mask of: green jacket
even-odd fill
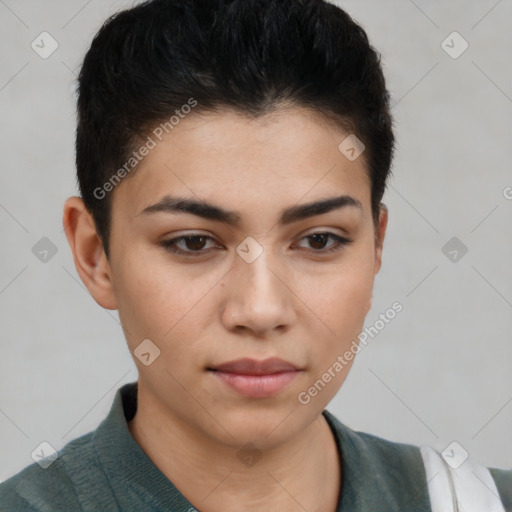
[[[130,434],[127,423],[135,414],[137,406],[137,382],[126,384],[118,389],[109,414],[95,430],[71,441],[58,452],[58,457],[45,469],[35,462],[0,484],[0,512],[13,512],[138,511],[155,511],[192,512],[196,510],[152,462]],[[419,446],[392,442],[367,433],[352,431],[325,409],[323,414],[333,431],[342,457],[342,488],[337,512],[430,512],[431,508],[424,466]],[[506,511],[512,510],[512,471],[489,468]]]

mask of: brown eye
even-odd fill
[[[206,235],[198,234],[196,235],[185,235],[161,242],[161,245],[167,250],[173,253],[191,257],[200,256],[209,253],[211,249],[217,247],[213,238]],[[320,254],[331,253],[340,250],[344,246],[348,245],[352,241],[331,232],[317,232],[302,238],[302,240],[308,240],[310,252],[314,254]],[[213,242],[212,246],[206,247],[209,241]],[[327,245],[330,239],[334,241],[331,245]]]
[[[215,241],[212,237],[204,235],[184,235],[173,239],[164,241],[161,243],[166,249],[171,252],[185,255],[196,256],[204,254],[210,250],[205,250],[205,246],[208,240]],[[179,244],[182,244],[180,248]]]
[[[196,251],[204,248],[206,237],[204,236],[188,236],[183,238],[183,242],[184,241],[187,248],[193,251]]]
[[[329,236],[325,233],[317,233],[315,234],[314,234],[309,237],[312,242],[312,248],[316,250],[320,250],[325,248],[325,244],[329,241]]]
[[[308,240],[313,253],[321,253],[334,252],[351,243],[351,240],[348,239],[331,232],[319,232],[308,235],[301,240]],[[335,242],[326,247],[326,244],[330,238]]]

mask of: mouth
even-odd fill
[[[252,398],[263,398],[275,395],[285,388],[302,370],[291,363],[279,358],[272,358],[260,360],[245,358],[221,364],[207,369],[212,375],[233,390],[244,396]]]

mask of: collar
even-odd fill
[[[342,487],[337,512],[366,512],[370,511],[389,512],[408,509],[423,512],[430,512],[430,506],[424,468],[418,447],[389,441],[370,434],[354,431],[344,425],[329,411],[324,410],[322,414],[332,430],[342,462]],[[94,443],[102,465],[121,510],[131,509],[136,502],[142,502],[156,510],[169,510],[180,512],[195,510],[193,506],[154,464],[131,435],[127,423],[136,414],[138,381],[124,385],[117,390],[110,412],[94,432]]]

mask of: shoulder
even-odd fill
[[[325,411],[325,416],[338,435],[342,443],[345,447],[355,451],[379,467],[381,466],[386,467],[387,471],[397,471],[405,468],[409,469],[414,468],[423,470],[423,464],[420,449],[417,445],[392,441],[369,433],[353,430],[341,422],[331,413]]]
[[[400,493],[412,488],[422,496],[421,503],[430,510],[425,493],[429,486],[423,452],[425,448],[430,452],[440,454],[431,448],[391,441],[372,434],[352,430],[327,411],[324,411],[324,415],[335,431],[342,445],[351,458],[355,461],[355,453],[358,458],[355,465],[365,471],[365,476],[361,472],[359,477],[367,476],[373,480],[375,484],[390,493]],[[498,491],[499,497],[506,511],[512,510],[512,470],[508,470],[483,466],[472,460],[470,468],[465,471],[471,473],[470,469],[487,470],[492,480],[488,481],[488,489],[492,488],[492,481],[494,481],[496,488],[493,492]],[[471,475],[466,477],[471,486]]]
[[[499,493],[504,506],[506,510],[512,510],[512,469],[507,470],[503,469],[490,467],[489,470],[493,478]]]
[[[394,442],[372,434],[353,430],[339,421],[336,417],[327,411],[323,413],[337,438],[341,453],[344,476],[343,490],[345,502],[356,510],[380,510],[384,511],[411,510],[418,512],[426,512],[431,510],[423,461],[419,447],[411,444]]]
[[[90,432],[70,442],[57,452],[57,458],[46,467],[35,462],[30,465],[0,484],[0,511],[19,512],[69,512],[81,510],[81,503],[76,490],[86,484],[93,484],[101,479],[103,473],[94,449],[94,432]],[[92,485],[86,485],[90,490]]]

